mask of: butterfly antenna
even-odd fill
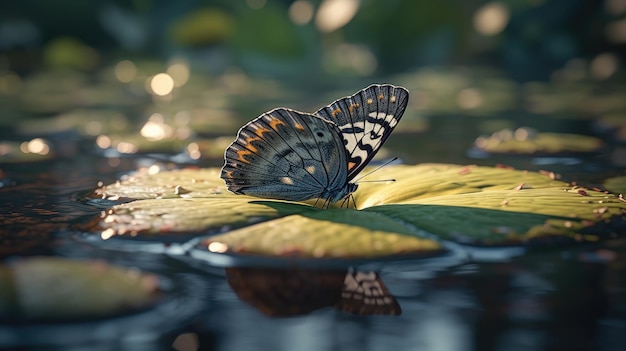
[[[398,159],[398,157],[393,157],[393,158],[387,161],[386,162],[367,173],[361,176],[354,181],[354,183],[356,183],[360,180],[379,170],[384,167],[390,164]],[[382,181],[395,181],[395,179],[390,179],[388,180],[379,180]]]

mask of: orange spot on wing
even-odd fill
[[[358,163],[352,162],[348,162],[348,170],[352,170],[357,164]]]
[[[251,163],[247,160],[246,160],[244,156],[254,153],[252,151],[244,149],[244,150],[237,150],[238,160],[245,163],[249,164]]]
[[[259,137],[249,137],[245,139],[246,144],[246,148],[251,151],[257,153],[258,151],[258,149],[251,143],[254,141],[263,140]]]
[[[383,96],[385,95],[381,94],[379,96],[378,94],[378,99],[381,100],[385,97]]]
[[[263,127],[257,127],[254,132],[257,136],[262,137],[263,135],[263,133],[271,132],[271,130]]]
[[[303,126],[300,124],[296,123],[294,126],[297,130],[302,131],[306,130],[305,129],[304,126]]]
[[[350,115],[352,115],[355,108],[359,108],[360,106],[360,104],[358,103],[354,103],[356,104],[351,104],[349,107],[349,111]]]
[[[341,109],[337,108],[335,109],[331,112],[331,116],[334,117],[336,117],[337,114],[341,113]]]
[[[285,123],[281,120],[277,118],[272,118],[269,123],[271,128],[277,131],[277,127],[280,125],[285,125]]]

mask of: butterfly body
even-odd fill
[[[356,184],[351,182],[373,157],[400,119],[408,101],[408,90],[390,85],[372,85],[351,96],[340,99],[312,114],[284,108],[278,108],[265,113],[243,126],[239,131],[235,140],[225,151],[225,162],[221,174],[229,190],[235,193],[265,198],[299,201],[317,198],[322,199],[328,204],[345,198],[358,189]]]

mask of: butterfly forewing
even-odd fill
[[[408,101],[408,91],[402,87],[387,84],[383,85],[372,85],[351,96],[342,98],[319,110],[316,114],[336,124],[341,131],[345,148],[348,154],[348,181],[352,180],[372,159],[398,123],[406,108]]]
[[[340,193],[347,184],[347,154],[342,150],[343,140],[337,126],[325,120],[313,115],[283,108],[279,108],[265,113],[241,128],[235,141],[225,152],[225,164],[222,170],[222,176],[230,190],[236,193],[268,198],[298,201],[319,197],[325,194]]]

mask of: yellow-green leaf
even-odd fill
[[[395,182],[361,183],[354,196],[357,209],[333,208],[325,210],[313,208],[314,200],[304,204],[234,195],[227,191],[217,169],[173,171],[154,174],[144,172],[98,190],[101,196],[109,198],[121,197],[146,199],[115,206],[99,220],[98,227],[106,239],[114,234],[175,233],[226,233],[209,239],[205,244],[211,252],[223,251],[264,255],[318,257],[377,257],[407,253],[442,252],[441,247],[423,237],[426,232],[434,238],[476,245],[517,245],[527,243],[549,243],[565,241],[593,241],[620,235],[626,226],[626,204],[616,195],[575,186],[558,179],[558,175],[550,172],[531,172],[502,168],[440,164],[423,164],[414,166],[389,166],[371,175],[367,179],[395,179]]]
[[[151,274],[115,267],[99,261],[80,261],[49,257],[19,259],[8,265],[0,265],[0,313],[2,318],[41,319],[91,318],[117,315],[128,312],[129,308],[144,308],[155,302],[159,295],[158,278]]]
[[[202,243],[210,252],[228,252],[254,254],[272,256],[293,256],[311,258],[356,258],[390,256],[400,254],[418,253],[425,254],[441,253],[444,249],[434,240],[414,237],[416,231],[386,216],[347,209],[330,209],[325,211],[310,211],[254,225],[207,239]]]

